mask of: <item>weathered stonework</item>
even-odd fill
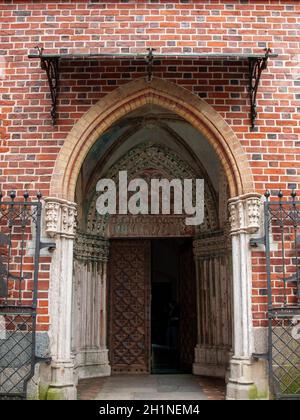
[[[74,359],[71,350],[71,335],[72,301],[73,263],[73,246],[76,230],[76,204],[63,200],[52,198],[45,198],[45,229],[48,236],[55,239],[56,248],[53,254],[51,269],[49,299],[51,322],[49,333],[50,340],[51,374],[50,383],[47,389],[45,399],[76,399],[76,377],[74,377]]]
[[[233,282],[234,343],[230,369],[229,382],[227,388],[227,399],[256,399],[261,395],[268,396],[268,380],[266,374],[266,367],[264,362],[257,362],[253,360],[254,346],[254,332],[253,327],[251,295],[252,289],[252,271],[250,242],[251,234],[256,233],[260,229],[262,212],[262,197],[257,193],[245,195],[229,201],[229,206],[231,226],[232,244]]]
[[[78,232],[76,236],[74,248],[74,256],[77,260],[85,262],[88,261],[99,261],[99,262],[108,260],[109,252],[109,245],[108,241],[96,235],[82,233]]]
[[[46,234],[50,237],[54,238],[58,236],[62,236],[67,237],[71,239],[74,238],[76,230],[76,225],[77,205],[71,202],[54,198],[45,198],[45,228]]]
[[[74,250],[74,264],[72,316],[72,352],[74,356],[75,372],[79,379],[86,378],[90,378],[110,375],[111,369],[109,364],[107,344],[107,315],[106,302],[107,294],[106,290],[107,286],[107,263],[109,255],[109,245],[108,241],[96,235],[86,234],[82,232],[77,232]]]
[[[197,296],[198,300],[197,306],[198,310],[198,336],[197,345],[195,349],[195,359],[193,367],[193,373],[197,375],[225,378],[228,376],[228,369],[232,348],[232,283],[231,260],[230,256],[231,250],[230,237],[227,231],[217,231],[204,234],[199,238],[194,241],[194,253],[196,268]]]
[[[249,194],[233,199],[229,200],[229,206],[231,229],[231,235],[239,234],[243,232],[251,234],[255,233],[259,230],[261,225],[262,209],[262,203],[263,203],[261,195],[253,193],[255,194]]]

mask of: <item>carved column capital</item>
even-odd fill
[[[262,196],[257,193],[253,193],[242,196],[229,200],[229,206],[231,229],[231,234],[247,233],[251,234],[255,233],[259,230],[261,222],[262,212]]]
[[[56,198],[47,197],[49,198],[45,198],[45,230],[47,235],[53,238],[57,236],[63,236],[71,239],[75,238],[76,228],[77,204],[69,201]]]

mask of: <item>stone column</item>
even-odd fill
[[[266,391],[262,389],[263,377],[265,374],[265,367],[259,362],[254,362],[252,356],[254,349],[253,323],[252,316],[252,269],[250,239],[252,234],[259,231],[262,213],[262,197],[258,194],[254,193],[229,200],[229,206],[231,226],[232,246],[233,270],[233,306],[234,326],[233,355],[230,365],[230,376],[227,388],[227,399],[242,400],[258,398],[260,394]]]
[[[47,395],[47,399],[54,399],[73,400],[77,398],[76,385],[76,377],[74,374],[74,362],[71,350],[71,332],[72,298],[73,262],[73,247],[75,235],[76,204],[68,201],[55,198],[45,198],[45,228],[47,235],[55,240],[56,244],[56,249],[54,252],[51,266],[49,300],[50,324],[49,338],[50,336],[50,355],[52,359],[51,366],[51,380]]]

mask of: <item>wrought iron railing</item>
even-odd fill
[[[270,193],[266,192],[265,213],[265,235],[264,240],[266,248],[266,260],[268,287],[269,350],[269,373],[272,391],[275,399],[300,399],[300,232],[300,202],[293,190],[290,199],[285,200],[281,191],[276,201],[271,200]]]
[[[27,192],[22,199],[17,198],[15,192],[11,192],[9,197],[5,198],[0,192],[0,399],[19,399],[26,398],[26,390],[28,382],[33,376],[36,359],[35,354],[37,308],[38,293],[39,256],[41,247],[41,215],[42,209],[41,194],[37,195],[37,201],[31,201]]]

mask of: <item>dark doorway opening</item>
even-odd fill
[[[151,372],[157,374],[174,373],[191,373],[194,356],[194,350],[196,343],[197,325],[196,302],[196,290],[192,243],[192,239],[176,239],[157,239],[152,241],[151,282]]]
[[[197,328],[196,285],[195,266],[193,258],[193,239],[177,238],[168,239],[148,239],[112,240],[110,248],[109,271],[109,298],[108,302],[109,312],[109,351],[112,373],[152,373],[156,374],[181,373],[191,373],[194,359],[194,351],[197,340]]]

